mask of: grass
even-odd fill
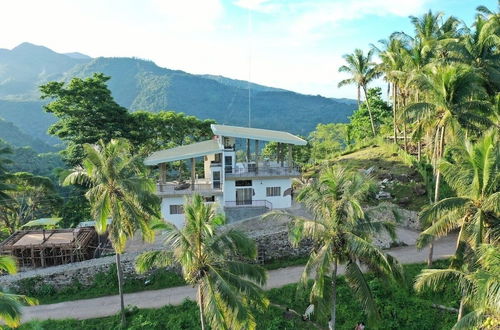
[[[309,256],[302,256],[304,257],[299,257],[283,258],[271,260],[261,266],[267,270],[273,270],[281,268],[289,267],[294,266],[304,265],[307,263],[308,257]]]
[[[387,178],[391,181],[395,181],[392,185],[388,185],[385,190],[397,198],[392,201],[406,209],[420,211],[421,207],[429,202],[426,195],[418,196],[415,193],[415,187],[421,181],[421,177],[416,170],[409,166],[401,159],[393,145],[383,144],[370,146],[339,157],[332,162],[332,164],[337,164],[352,170],[367,170],[372,167],[374,168],[372,175],[376,181],[381,181]]]
[[[38,277],[22,280],[19,282],[19,289],[15,291],[20,294],[24,294],[38,299],[41,304],[50,304],[59,302],[93,298],[118,294],[116,267],[113,265],[108,272],[103,272],[96,274],[90,286],[85,286],[77,281],[75,281],[70,285],[59,290],[55,289],[51,284],[38,284],[44,281]],[[130,293],[148,290],[153,290],[185,285],[185,282],[180,275],[172,271],[161,269],[149,274],[145,279],[133,278],[135,279],[128,278],[125,280],[123,289],[125,293]]]
[[[338,278],[337,329],[351,329],[360,321],[364,321],[369,329],[450,329],[454,323],[456,315],[452,313],[433,308],[431,304],[436,303],[457,308],[459,296],[451,285],[443,292],[424,292],[417,295],[412,288],[412,284],[415,277],[425,266],[421,264],[404,265],[407,277],[406,285],[388,283],[369,274],[367,275],[369,284],[377,304],[380,316],[378,324],[368,322],[358,302],[353,296],[343,277]],[[127,329],[200,329],[198,309],[195,303],[190,301],[186,301],[180,306],[167,306],[157,309],[144,309],[130,308],[127,312]],[[24,324],[21,329],[69,329],[73,330],[84,329],[119,329],[119,317],[115,315],[109,317],[85,320],[49,320]],[[282,329],[313,329],[311,323],[304,322],[297,317],[287,321],[283,316],[283,310],[271,305],[266,312],[257,315],[257,329],[275,330]],[[267,291],[268,296],[272,303],[287,306],[302,313],[308,305],[308,291],[297,292],[296,283]],[[318,323],[326,325],[327,318],[320,313],[316,313],[312,318]],[[437,261],[433,267],[447,267],[447,261]]]

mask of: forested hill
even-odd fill
[[[12,50],[0,49],[0,117],[11,122],[26,134],[53,145],[55,140],[43,133],[54,120],[42,110],[42,104],[38,98],[38,86],[50,80],[68,80],[74,77],[89,77],[95,72],[101,72],[112,77],[108,84],[114,97],[119,104],[131,110],[147,110],[151,111],[172,110],[196,116],[202,119],[211,118],[222,124],[248,125],[248,95],[247,82],[218,76],[206,75],[194,75],[181,71],[162,68],[152,62],[134,58],[91,58],[80,53],[59,54],[45,47],[24,43]],[[345,99],[339,100],[319,96],[305,95],[281,89],[251,84],[251,115],[253,127],[285,130],[306,136],[318,123],[345,122],[355,107],[355,103]]]

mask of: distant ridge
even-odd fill
[[[67,81],[74,77],[86,78],[97,72],[101,72],[112,77],[108,84],[117,102],[132,111],[141,110],[154,111],[171,110],[196,116],[202,119],[213,119],[222,124],[246,126],[248,121],[248,83],[242,80],[238,80],[216,75],[195,75],[182,71],[159,67],[152,61],[123,57],[109,58],[101,57],[93,58],[77,52],[63,54],[55,52],[47,47],[23,43],[11,50],[0,49],[0,116],[12,123],[24,133],[52,145],[58,141],[45,133],[47,129],[56,119],[43,111],[38,88],[42,84],[52,80]],[[356,100],[326,98],[321,96],[306,95],[278,88],[251,83],[252,97],[252,126],[258,128],[267,128],[287,131],[306,136],[315,128],[318,123],[346,122],[356,106]]]

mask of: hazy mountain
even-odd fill
[[[17,126],[24,133],[51,145],[58,141],[45,133],[50,124],[54,122],[53,116],[44,112],[39,97],[38,86],[50,80],[63,80],[68,81],[73,77],[89,77],[95,72],[101,72],[112,77],[109,86],[117,102],[133,111],[141,109],[150,111],[171,110],[182,112],[202,118],[212,118],[221,123],[248,126],[248,82],[211,75],[194,75],[181,71],[162,68],[152,62],[134,58],[92,58],[80,53],[59,54],[45,47],[24,43],[11,50],[0,49],[0,116]],[[280,129],[303,135],[307,135],[318,123],[345,122],[354,109],[357,101],[344,99],[339,100],[318,96],[306,95],[251,83],[251,123],[253,127]]]
[[[50,146],[42,141],[22,132],[20,129],[10,122],[3,120],[5,119],[0,118],[0,139],[8,143],[13,146],[17,147],[30,146],[37,152],[49,152],[57,150],[54,147]]]
[[[79,59],[91,59],[91,57],[87,55],[77,52],[72,52],[68,53],[65,53],[63,54],[72,58]]]

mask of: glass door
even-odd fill
[[[252,201],[253,189],[251,188],[239,188],[237,189],[236,190],[236,205],[252,205]]]

